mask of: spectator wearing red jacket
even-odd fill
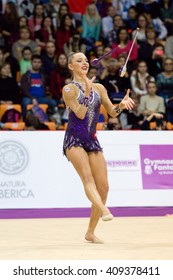
[[[57,102],[58,104],[63,103],[62,94],[62,89],[65,84],[65,80],[69,77],[71,76],[67,66],[67,58],[65,54],[60,54],[58,57],[57,61],[57,65],[56,69],[53,70],[50,75],[50,90],[52,94],[52,96]]]

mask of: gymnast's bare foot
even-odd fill
[[[103,244],[104,243],[101,239],[97,238],[94,234],[90,233],[86,233],[85,238],[86,240],[92,243],[99,244]]]

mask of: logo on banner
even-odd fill
[[[106,161],[107,165],[107,166],[111,171],[111,169],[114,170],[122,170],[120,169],[131,170],[136,169],[136,168],[138,165],[138,160],[131,160],[133,159],[129,160],[131,159],[123,160],[118,159],[116,160],[108,160]]]
[[[0,172],[10,175],[11,175],[17,174],[23,171],[26,167],[28,163],[28,155],[27,151],[23,145],[18,142],[12,141],[6,141],[0,144]]]
[[[141,166],[142,170],[142,174],[143,188],[146,189],[173,189],[173,145],[140,145]]]
[[[149,175],[153,173],[152,168],[151,166],[146,164],[145,169],[145,174],[148,174]]]
[[[19,199],[34,198],[34,194],[32,190],[28,188],[27,183],[23,180],[16,179],[16,175],[14,180],[12,179],[9,180],[9,176],[6,175],[15,175],[21,173],[27,167],[29,160],[29,158],[28,153],[26,149],[21,143],[14,141],[5,141],[0,144],[0,172],[4,173],[7,178],[6,180],[1,180],[2,175],[0,178],[0,200],[3,199],[9,200],[12,199],[14,200]]]

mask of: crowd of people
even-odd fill
[[[117,130],[121,129],[130,130],[134,129],[145,130],[155,129],[160,130],[173,129],[173,23],[173,0],[146,0],[140,1],[131,0],[127,1],[121,0],[84,0],[81,7],[73,5],[75,1],[47,0],[25,0],[17,1],[5,1],[4,7],[1,0],[0,27],[0,109],[2,104],[20,104],[22,109],[22,119],[26,126],[33,129],[47,129],[42,126],[34,126],[35,122],[31,118],[31,110],[27,110],[30,104],[36,107],[40,104],[47,104],[46,116],[48,121],[54,121],[57,129],[63,129],[68,121],[68,116],[62,95],[62,88],[72,81],[71,73],[68,68],[67,61],[68,54],[72,52],[81,52],[87,56],[89,62],[112,50],[110,54],[102,59],[98,65],[90,67],[88,76],[91,80],[96,75],[95,83],[99,82],[105,86],[112,104],[116,104],[125,96],[127,89],[131,89],[131,97],[135,102],[135,107],[131,110],[124,110],[117,118],[108,117],[108,120],[100,118],[103,123],[102,129],[109,130]],[[126,74],[123,78],[119,76],[119,70],[125,62],[138,26],[140,29],[129,59]],[[4,119],[0,111],[0,126],[2,130],[6,121],[16,121],[8,116]]]

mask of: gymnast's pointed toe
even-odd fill
[[[105,215],[102,215],[102,220],[105,221],[109,221],[113,219],[115,217],[110,213],[109,213]]]

